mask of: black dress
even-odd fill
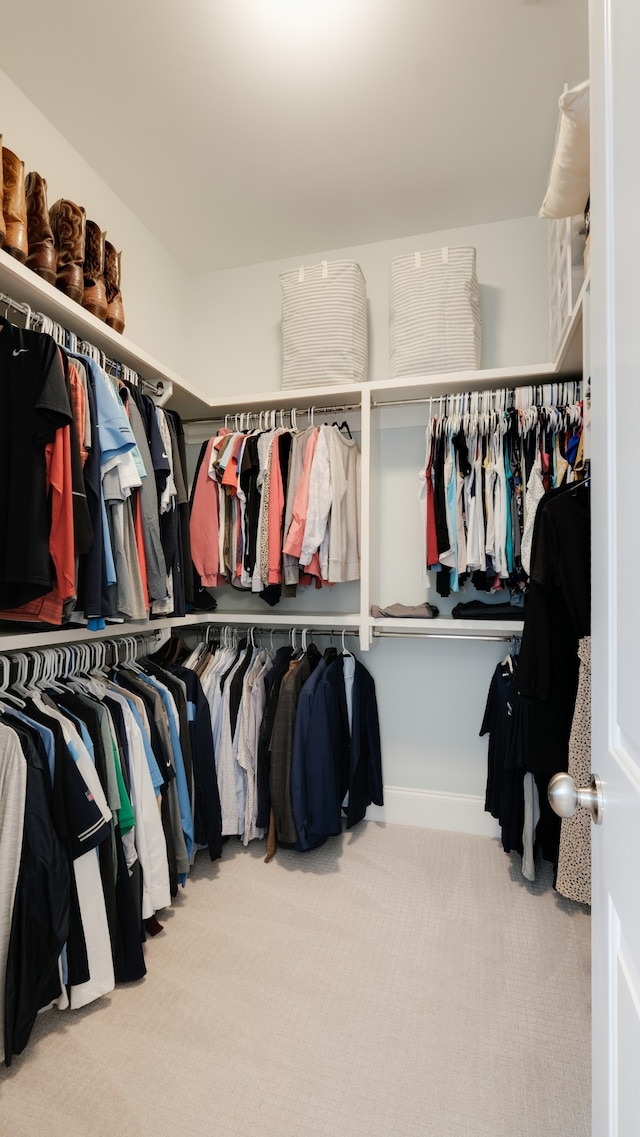
[[[578,484],[550,491],[541,501],[536,517],[532,544],[530,589],[527,603],[518,676],[519,690],[530,702],[528,767],[535,775],[540,797],[541,817],[539,835],[544,857],[556,865],[561,823],[548,804],[546,791],[551,775],[568,769],[568,747],[577,689],[579,665],[578,650],[579,640],[590,633],[590,493],[588,485]]]

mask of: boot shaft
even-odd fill
[[[3,147],[2,154],[3,178],[3,210],[6,236],[4,249],[17,259],[24,263],[28,254],[27,217],[25,187],[24,164],[13,152]]]
[[[57,263],[57,275],[56,286],[77,303],[82,304],[84,293],[83,266],[85,251],[85,233],[86,217],[84,208],[67,199],[60,199],[49,209],[49,217],[55,244]]]
[[[47,202],[47,183],[37,172],[30,172],[27,176],[25,185],[26,195],[28,240],[29,255],[27,259],[27,266],[51,283],[55,285],[57,264],[53,233],[50,223]]]
[[[106,321],[109,326],[120,333],[124,331],[125,321],[121,290],[121,255],[110,242],[105,241],[105,275],[106,295],[108,306]]]
[[[93,285],[104,279],[105,265],[105,233],[101,231],[99,225],[91,220],[87,220],[86,225],[84,267],[84,273],[85,287]]]
[[[105,262],[104,271],[107,299],[110,302],[120,290],[121,259],[121,255],[110,242],[105,240]]]
[[[95,222],[87,220],[86,227],[85,255],[83,268],[84,278],[84,294],[82,302],[84,308],[103,321],[107,320],[108,310],[104,273],[105,265],[105,239],[106,235]]]
[[[86,217],[84,208],[67,199],[60,199],[49,209],[49,218],[55,242],[58,268],[67,265],[83,265],[85,253],[85,235]]]

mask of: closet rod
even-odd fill
[[[430,404],[436,404],[441,400],[453,398],[458,394],[469,394],[469,392],[453,392],[443,396],[436,395],[425,398],[413,398],[394,400],[372,401],[371,404],[372,409],[406,406],[410,406]],[[528,384],[523,384],[524,387],[541,387],[549,384],[539,384],[532,383]],[[581,380],[570,380],[564,382],[574,382],[579,386]],[[517,389],[508,387],[504,389],[509,391]],[[492,389],[487,393],[492,393]]]
[[[498,635],[459,635],[453,632],[447,633],[437,633],[414,631],[410,632],[381,630],[373,629],[373,638],[399,638],[440,639],[488,642],[500,642],[511,641],[514,637],[514,633]],[[520,638],[518,634],[514,638]]]
[[[32,324],[32,320],[47,322],[60,328],[65,335],[72,336],[79,350],[86,345],[93,352],[97,353],[104,362],[104,369],[108,370],[113,367],[116,371],[116,377],[125,370],[124,366],[118,361],[108,357],[88,341],[82,339],[74,333],[71,333],[62,325],[41,313],[33,310],[29,305],[18,302],[5,293],[0,292],[0,306],[5,305],[5,315],[9,307],[26,316],[28,329]],[[129,373],[135,375],[138,383],[146,388],[149,392],[157,397],[163,396],[165,389],[164,384],[159,380],[157,384],[146,379],[131,368],[125,368]]]
[[[1,292],[0,293],[0,304],[5,305],[5,315],[7,309],[11,308],[20,313],[29,316],[31,313],[31,309],[29,305],[19,303],[9,296]]]
[[[371,405],[372,409],[403,406],[408,406],[419,405],[437,402],[440,396],[432,396],[428,398],[413,398],[400,400],[386,401],[372,401]]]
[[[315,405],[302,408],[295,406],[290,408],[284,407],[278,407],[262,408],[262,411],[256,410],[240,412],[230,411],[223,415],[214,416],[204,421],[211,422],[225,422],[226,419],[238,416],[242,413],[246,416],[259,417],[261,413],[274,411],[278,414],[282,413],[288,415],[293,409],[297,415],[304,415],[308,416],[312,413],[320,415],[331,413],[354,411],[361,411],[363,405],[359,404],[344,404],[333,406]]]
[[[344,636],[356,637],[360,635],[359,631],[339,628],[317,627],[305,624],[277,625],[260,625],[238,624],[231,619],[226,623],[215,624],[211,623],[198,624],[183,628],[177,630],[187,633],[196,631],[202,628],[212,629],[212,631],[221,630],[226,627],[233,628],[239,631],[253,631],[259,634],[269,633],[288,635],[293,630],[321,636],[326,635]]]

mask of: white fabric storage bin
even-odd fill
[[[476,248],[460,246],[425,251],[393,259],[390,265],[390,361],[392,377],[479,369],[481,357],[481,326],[480,297],[476,271]]]
[[[368,330],[366,284],[359,265],[351,261],[325,261],[316,265],[281,274],[282,304],[283,388],[299,388],[366,381],[368,362]]]

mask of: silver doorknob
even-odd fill
[[[602,821],[604,801],[601,782],[597,775],[592,775],[590,785],[586,787],[578,788],[573,777],[567,773],[558,773],[551,778],[548,787],[548,800],[555,813],[562,817],[567,818],[573,816],[579,807],[583,807],[588,810],[594,823],[599,825]]]

